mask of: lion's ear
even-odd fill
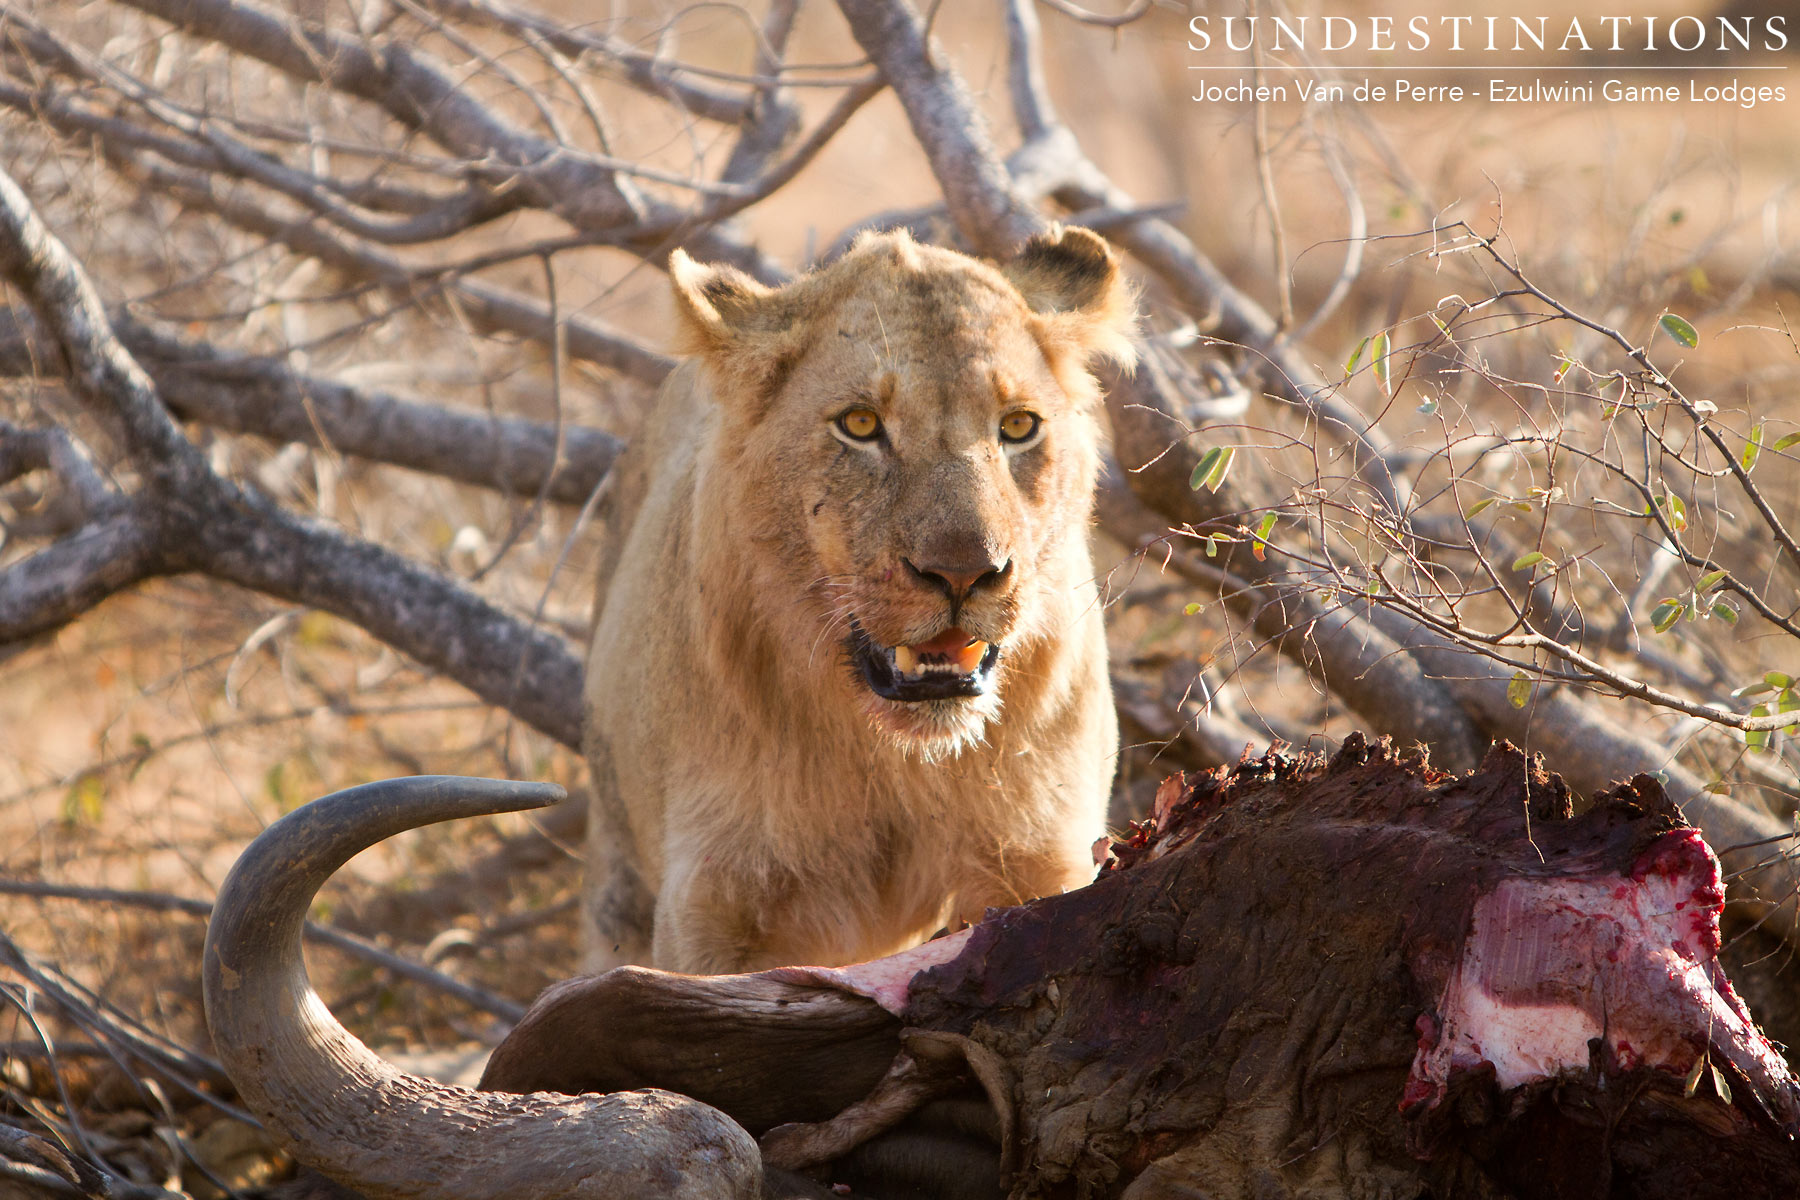
[[[678,332],[678,348],[687,353],[705,354],[741,343],[746,334],[753,335],[767,325],[765,310],[775,293],[746,274],[726,264],[700,264],[678,248],[669,255],[668,271],[683,328]]]
[[[668,270],[676,303],[679,327],[674,341],[677,352],[704,357],[719,378],[763,394],[784,371],[802,337],[793,289],[771,289],[736,268],[722,264],[699,264],[679,248],[670,254]]]
[[[1082,228],[1057,226],[1030,239],[1002,270],[1032,310],[1040,314],[1055,340],[1087,359],[1107,356],[1128,370],[1135,362],[1136,305],[1131,289],[1110,246],[1099,235]]]

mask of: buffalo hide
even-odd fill
[[[545,995],[493,1058],[483,1087],[505,1091],[670,1088],[719,1107],[760,1137],[766,1161],[877,1195],[1172,1198],[1393,1197],[1789,1197],[1800,1195],[1800,1084],[1755,1025],[1717,963],[1722,892],[1717,860],[1651,778],[1637,777],[1575,815],[1562,781],[1503,744],[1472,775],[1454,778],[1353,735],[1330,761],[1273,753],[1163,787],[1151,818],[1114,846],[1097,881],[1083,890],[988,914],[978,926],[892,958],[840,969],[797,968],[705,980],[632,969],[562,985]],[[940,1159],[939,1183],[908,1183],[897,1163],[908,1148]]]

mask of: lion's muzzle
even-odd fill
[[[909,702],[983,696],[994,689],[1001,648],[954,626],[926,642],[888,647],[880,646],[853,620],[848,645],[851,660],[871,691],[885,700]]]

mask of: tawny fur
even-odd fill
[[[586,910],[592,968],[632,961],[699,973],[858,961],[910,945],[951,921],[1088,882],[1115,763],[1117,735],[1088,539],[1099,443],[1097,392],[1087,366],[1099,354],[1129,362],[1132,303],[1109,250],[1094,234],[1072,229],[1037,239],[1003,268],[891,234],[863,238],[844,258],[777,291],[678,254],[670,264],[687,363],[675,373],[614,476],[604,515],[602,590],[587,668],[588,746],[595,790]],[[878,698],[851,666],[845,644],[851,616],[881,645],[919,644],[952,625],[947,595],[923,584],[903,564],[966,551],[1012,564],[1000,584],[970,595],[954,622],[1004,649],[993,696],[903,704]],[[833,422],[856,404],[878,410],[886,432],[878,446],[848,444]],[[1043,418],[1037,442],[1009,447],[997,434],[1002,416],[1022,407]]]

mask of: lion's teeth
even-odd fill
[[[963,674],[973,673],[979,666],[988,648],[988,643],[978,640],[973,640],[956,653],[956,665]]]
[[[900,645],[893,647],[891,653],[894,667],[899,674],[910,677],[936,673],[969,675],[977,671],[989,648],[989,642],[971,639],[966,645],[950,652],[934,650],[928,655],[920,653],[915,647]]]

